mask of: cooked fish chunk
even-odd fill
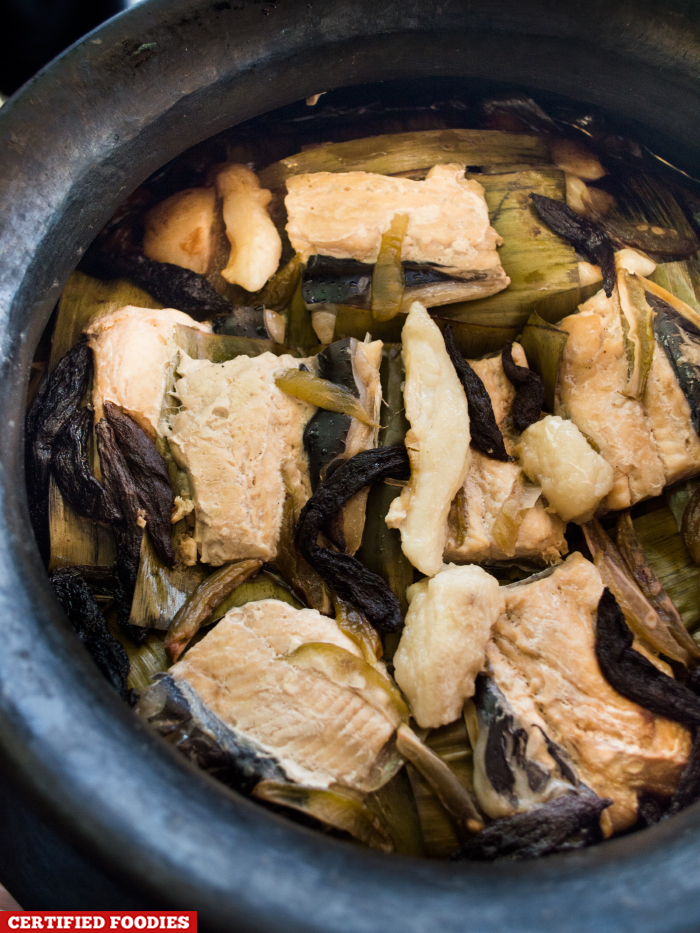
[[[193,188],[178,192],[150,209],[145,216],[145,227],[143,243],[143,255],[156,261],[178,265],[203,275],[208,272],[213,258],[214,246],[213,232],[216,215],[216,191],[208,188]]]
[[[433,576],[440,570],[448,534],[448,515],[452,500],[463,484],[469,467],[470,447],[469,419],[466,396],[447,352],[442,334],[423,306],[417,302],[412,305],[402,331],[402,343],[406,377],[404,395],[406,416],[411,426],[405,438],[411,464],[411,478],[398,497],[394,499],[386,517],[387,526],[400,529],[403,551],[414,566],[427,576]]]
[[[217,566],[232,560],[254,557],[270,560],[276,556],[286,492],[285,478],[303,503],[310,495],[308,465],[303,448],[303,431],[316,408],[283,392],[275,385],[275,376],[301,362],[287,355],[277,357],[268,352],[254,358],[243,356],[219,364],[181,357],[174,392],[181,404],[165,429],[174,458],[187,474],[195,506],[196,525],[194,536],[203,562]]]
[[[550,573],[532,581],[504,587],[505,611],[495,622],[487,652],[487,670],[515,714],[525,724],[541,724],[548,736],[563,748],[574,765],[581,781],[600,796],[613,798],[614,804],[602,819],[606,831],[619,831],[630,827],[637,819],[637,796],[641,791],[670,796],[689,757],[691,742],[689,732],[676,723],[654,714],[621,696],[604,679],[595,656],[595,618],[603,585],[597,568],[577,552]]]
[[[512,816],[548,802],[558,796],[588,791],[581,787],[579,778],[574,767],[563,748],[553,741],[547,733],[545,721],[540,717],[531,716],[524,722],[518,717],[492,678],[482,675],[477,682],[475,705],[478,732],[474,748],[474,789],[480,808],[493,819]]]
[[[287,180],[288,193],[285,202],[289,218],[287,229],[293,248],[306,259],[315,254],[370,263],[376,263],[382,236],[388,229],[395,214],[408,214],[409,222],[403,243],[402,258],[404,262],[431,263],[457,271],[482,271],[487,274],[483,280],[481,292],[473,297],[484,297],[506,288],[510,281],[502,269],[496,248],[502,241],[490,224],[483,188],[475,181],[465,179],[465,165],[455,164],[434,166],[423,181],[362,172],[334,173],[323,172],[293,176]]]
[[[700,441],[692,423],[690,405],[678,382],[670,362],[662,348],[656,344],[644,396],[642,400],[646,417],[663,466],[667,485],[700,473]]]
[[[613,487],[613,468],[591,447],[575,424],[558,416],[548,415],[526,428],[515,451],[524,471],[532,481],[539,483],[550,505],[564,521],[586,522],[592,518],[601,501]]]
[[[281,239],[267,211],[271,196],[270,191],[261,188],[257,176],[246,165],[230,164],[223,167],[216,176],[217,192],[223,200],[223,215],[227,236],[231,245],[231,251],[227,265],[221,274],[229,283],[239,285],[251,292],[259,291],[276,270],[280,260],[282,247]]]
[[[183,325],[206,331],[211,329],[209,324],[196,322],[188,315],[174,309],[156,310],[127,306],[94,320],[88,327],[86,333],[94,355],[94,374],[92,398],[96,421],[102,420],[104,401],[111,401],[127,414],[153,439],[157,433],[169,374],[179,351],[174,336],[176,325]]]
[[[334,621],[311,609],[298,610],[278,600],[261,600],[229,611],[213,630],[168,671],[178,686],[194,691],[201,702],[230,729],[246,737],[278,761],[288,779],[313,787],[326,787],[335,782],[362,791],[372,790],[384,783],[400,765],[400,758],[388,769],[385,761],[396,725],[351,687],[341,686],[317,670],[292,664],[284,658],[303,644],[320,642],[338,646],[356,657],[362,655],[358,646],[342,633]]]
[[[564,535],[565,525],[557,515],[547,512],[540,497],[526,512],[519,527],[512,553],[505,553],[494,540],[493,527],[507,500],[515,490],[523,475],[519,463],[494,460],[472,449],[469,470],[462,489],[453,503],[449,520],[449,534],[444,557],[445,561],[468,562],[498,561],[512,558],[556,562],[568,549]],[[511,454],[513,445],[507,429],[508,419],[515,394],[515,388],[505,375],[500,354],[489,359],[468,362],[482,381],[490,397],[496,421],[503,433],[506,448]],[[521,346],[515,342],[511,350],[516,365],[527,366],[526,356]]]
[[[623,509],[647,497],[660,495],[666,481],[665,472],[642,402],[624,396],[628,380],[628,368],[619,313],[615,303],[602,290],[581,306],[579,313],[566,317],[559,326],[570,334],[561,361],[555,408],[555,414],[574,422],[583,434],[594,443],[605,460],[614,468],[613,488],[603,502],[608,509]]]
[[[418,725],[424,728],[436,728],[459,719],[465,699],[473,696],[476,675],[483,669],[486,643],[489,639],[492,625],[504,609],[504,599],[496,579],[481,568],[473,565],[461,567],[446,565],[434,578],[425,578],[408,588],[407,595],[409,606],[400,643],[394,657],[396,681],[409,701],[412,713]]]

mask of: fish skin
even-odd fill
[[[245,737],[277,761],[289,779],[314,787],[327,787],[334,782],[359,790],[373,789],[391,776],[376,772],[375,766],[394,732],[394,726],[352,689],[339,686],[315,670],[301,669],[283,659],[303,643],[322,642],[335,645],[360,658],[362,650],[340,631],[335,621],[309,609],[298,610],[278,600],[256,601],[232,610],[168,672],[175,682],[193,690],[207,709],[237,733]]]
[[[635,824],[638,813],[638,795],[644,791],[670,797],[686,764],[692,747],[689,732],[677,723],[654,714],[622,696],[605,680],[596,657],[595,620],[603,585],[597,569],[577,552],[551,572],[534,581],[505,587],[506,610],[494,625],[492,639],[487,648],[487,671],[524,724],[541,722],[547,734],[565,750],[583,783],[601,797],[610,797],[615,803],[602,817],[605,834],[625,830]],[[647,656],[650,661],[668,672],[667,666]]]

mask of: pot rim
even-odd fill
[[[128,192],[180,151],[240,121],[334,86],[433,74],[484,77],[529,85],[599,105],[646,126],[689,164],[700,164],[700,129],[691,119],[700,109],[700,14],[689,14],[682,0],[664,5],[593,0],[583,9],[566,9],[551,0],[449,0],[443,3],[408,0],[398,4],[337,0],[146,0],[89,34],[36,76],[0,110],[0,128],[6,151],[0,186],[0,254],[7,258],[0,271],[0,407],[6,419],[0,442],[0,759],[6,772],[74,845],[127,887],[159,906],[196,909],[207,928],[278,931],[399,931],[421,933],[427,929],[498,931],[682,931],[700,926],[700,877],[688,870],[700,854],[700,804],[659,826],[579,852],[520,864],[466,865],[378,855],[301,828],[220,787],[143,727],[106,684],[76,640],[53,596],[30,531],[23,480],[22,433],[25,390],[33,350],[68,276],[93,236]]]

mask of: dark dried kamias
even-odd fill
[[[139,504],[151,538],[158,555],[167,565],[174,566],[175,557],[170,534],[170,520],[174,503],[174,497],[167,466],[151,440],[131,418],[107,400],[104,404],[105,415],[123,455],[134,483]]]
[[[445,346],[466,394],[468,406],[471,437],[471,445],[485,455],[497,460],[507,462],[513,459],[507,452],[501,431],[496,421],[491,400],[483,382],[459,351],[455,341],[451,325],[447,325],[444,332]]]
[[[560,796],[549,802],[523,813],[497,820],[465,843],[451,858],[455,860],[492,861],[502,858],[516,860],[535,858],[554,853],[583,847],[601,840],[600,817],[603,811],[614,802],[608,798],[601,798],[591,792],[583,794]]]
[[[369,484],[390,478],[407,480],[410,474],[410,464],[406,449],[402,447],[386,447],[361,452],[341,464],[330,477],[321,484],[301,512],[296,535],[296,542],[305,558],[340,595],[354,604],[378,630],[388,633],[396,630],[401,622],[401,610],[399,602],[383,580],[371,572],[356,558],[318,545],[318,535],[351,497]]]
[[[626,623],[624,615],[611,591],[606,586],[598,604],[596,631],[596,655],[602,672],[607,681],[623,696],[656,714],[678,722],[693,732],[694,738],[690,759],[683,772],[667,812],[673,814],[700,797],[700,697],[688,687],[669,676],[632,648],[634,637]]]
[[[165,307],[176,308],[198,320],[205,320],[218,315],[232,314],[233,308],[231,303],[218,294],[205,276],[171,263],[162,263],[145,257],[137,253],[124,251],[113,252],[91,249],[80,264],[80,270],[98,279],[107,280],[123,278],[132,282],[147,292]]]
[[[27,414],[26,423],[26,449],[27,475],[31,515],[35,533],[39,539],[44,538],[47,516],[47,503],[53,442],[78,408],[88,386],[92,372],[92,353],[86,342],[81,339],[59,362],[36,397]]]
[[[512,350],[513,341],[509,340],[503,347],[502,356],[502,363],[504,372],[509,381],[515,386],[516,393],[512,404],[511,415],[513,426],[517,433],[521,433],[532,424],[539,420],[545,397],[545,392],[542,380],[535,372],[527,367],[520,366],[513,361]]]
[[[77,513],[93,520],[109,523],[118,521],[121,517],[115,505],[111,502],[104,489],[92,473],[89,458],[89,444],[93,421],[93,411],[91,407],[83,407],[74,411],[54,441],[52,452],[51,469],[62,496]]]
[[[600,266],[603,277],[603,286],[607,297],[611,296],[616,283],[616,273],[613,243],[601,227],[587,218],[575,212],[564,203],[538,194],[531,194],[531,198],[540,217],[553,231],[568,241],[592,263]]]
[[[130,667],[128,657],[123,647],[111,633],[90,589],[82,577],[70,569],[54,571],[50,579],[57,597],[68,619],[97,666],[123,698],[128,698],[127,679]]]

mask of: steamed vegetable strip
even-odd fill
[[[401,309],[405,283],[404,273],[401,259],[403,242],[408,225],[409,218],[408,214],[397,214],[393,218],[389,229],[382,237],[379,253],[372,276],[371,295],[371,310],[375,320],[389,320],[397,315]]]
[[[280,389],[288,394],[321,408],[354,417],[362,423],[371,427],[377,426],[359,400],[345,388],[335,383],[319,377],[308,371],[291,369],[286,371],[275,378],[275,383]]]
[[[394,852],[394,845],[389,831],[380,818],[366,804],[362,796],[343,787],[332,787],[328,789],[309,788],[296,784],[265,780],[257,784],[253,790],[253,796],[262,801],[293,809],[312,817],[331,828],[348,833],[370,848],[384,852]]]
[[[466,788],[444,762],[422,742],[418,738],[412,730],[403,724],[397,731],[397,749],[422,775],[432,788],[452,820],[458,838],[461,842],[470,835],[482,831],[484,823],[482,818]]]
[[[680,615],[645,556],[641,543],[635,532],[634,526],[629,512],[623,512],[618,519],[616,529],[616,542],[625,565],[642,592],[680,646],[697,662],[700,658],[700,650],[686,630]]]
[[[604,583],[611,591],[620,605],[630,626],[637,636],[656,650],[668,657],[687,665],[689,656],[687,650],[676,641],[630,575],[623,559],[616,547],[596,519],[583,527],[587,542]]]
[[[220,602],[235,588],[259,570],[263,564],[261,560],[254,559],[234,562],[224,566],[206,578],[172,620],[164,645],[166,652],[174,662],[178,659],[198,630],[207,620]]]

